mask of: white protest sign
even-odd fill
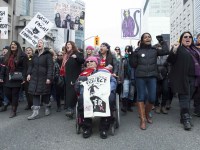
[[[20,33],[20,34],[22,37],[22,38],[26,39],[29,43],[36,47],[37,44],[39,39],[42,39],[50,30],[53,26],[53,24],[50,20],[45,17],[40,13],[38,12],[33,18],[27,25]]]
[[[0,39],[8,39],[8,7],[0,7]]]
[[[102,72],[98,72],[88,77],[88,80],[84,82],[82,82],[82,84],[84,87],[84,91],[83,95],[84,101],[84,118],[88,118],[97,116],[102,117],[106,117],[110,116],[109,95],[110,97],[110,78],[111,74],[110,73]]]

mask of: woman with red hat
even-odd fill
[[[92,56],[91,56],[86,59],[86,68],[80,75],[75,85],[76,90],[80,95],[78,101],[78,111],[80,115],[82,121],[81,125],[83,130],[83,137],[86,138],[90,137],[92,133],[92,119],[90,118],[84,118],[83,99],[83,90],[84,92],[83,86],[79,83],[86,81],[87,81],[87,77],[94,74],[98,72],[105,72],[109,73],[110,72],[104,69],[98,69],[98,60],[96,57]],[[109,127],[113,120],[113,117],[111,116],[109,117],[101,117],[99,126],[100,136],[102,139],[106,139],[107,138],[107,134]],[[115,92],[117,84],[116,80],[111,74],[110,81],[110,91],[109,102],[111,113],[114,108],[115,100]]]

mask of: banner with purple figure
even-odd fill
[[[110,116],[109,95],[110,97],[110,73],[102,72],[98,72],[88,77],[88,80],[84,82],[82,82],[82,84],[84,87],[84,91],[83,95],[84,101],[84,117],[87,118],[96,117],[94,116],[102,117],[106,117]]]
[[[122,27],[121,25],[122,33],[121,31],[122,35],[122,38],[129,39],[136,39],[136,40],[140,39],[141,31],[141,9],[133,8],[129,8],[131,9],[122,9],[121,13],[122,19]]]

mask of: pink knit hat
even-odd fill
[[[89,61],[94,61],[98,66],[98,61],[97,57],[91,56],[87,58],[86,61],[86,62]]]
[[[94,47],[92,46],[88,46],[87,45],[86,50],[94,50]]]

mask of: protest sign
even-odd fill
[[[84,87],[84,91],[83,95],[84,101],[84,118],[88,118],[97,116],[102,117],[106,117],[110,116],[109,95],[110,97],[110,73],[102,72],[98,72],[88,77],[88,80],[84,82],[82,82],[82,84]]]
[[[33,18],[27,25],[20,33],[20,34],[22,37],[22,38],[26,39],[29,43],[36,47],[37,44],[39,39],[42,39],[50,30],[53,26],[53,24],[50,20],[45,17],[40,13],[38,12]]]
[[[0,7],[0,39],[8,39],[8,7]]]

